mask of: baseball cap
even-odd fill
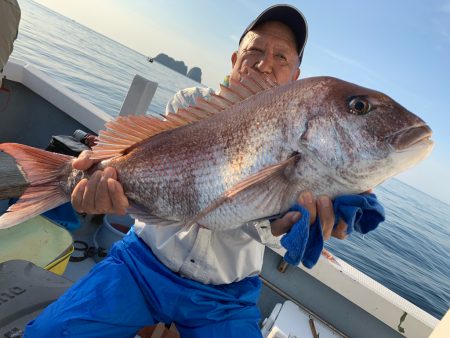
[[[297,44],[297,49],[300,61],[301,62],[305,45],[307,40],[307,23],[305,17],[298,9],[293,6],[285,4],[278,4],[270,7],[263,11],[244,31],[239,41],[240,44],[244,36],[251,30],[259,25],[269,21],[280,21],[289,27],[294,34]]]

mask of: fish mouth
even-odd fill
[[[388,137],[389,143],[397,150],[401,151],[412,147],[418,144],[425,143],[433,143],[432,139],[431,141],[432,132],[431,128],[427,125],[420,125],[404,129]]]

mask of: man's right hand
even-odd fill
[[[117,180],[117,172],[113,167],[108,167],[103,170],[98,170],[88,179],[81,180],[76,186],[71,195],[71,201],[74,208],[78,213],[99,214],[103,214],[110,213],[122,215],[126,214],[126,210],[129,205],[128,200],[124,193],[122,186]],[[83,151],[72,163],[72,168],[80,170],[88,170],[96,161],[90,159],[91,151]]]

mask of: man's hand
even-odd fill
[[[126,210],[129,205],[128,200],[124,193],[122,186],[117,180],[117,173],[114,168],[108,167],[103,170],[98,170],[88,179],[85,178],[78,183],[72,193],[71,198],[72,205],[77,212],[92,214],[99,214],[112,213],[122,215],[126,214]],[[90,159],[91,151],[83,151],[78,158],[73,161],[72,165],[74,169],[85,170],[89,169],[96,161]]]
[[[328,196],[320,196],[316,199],[309,190],[300,194],[297,203],[306,208],[310,214],[310,225],[315,222],[318,216],[322,225],[322,229],[324,240],[328,240],[332,236],[341,239],[345,239],[347,236],[346,229],[347,231],[347,224],[341,219],[335,229],[333,229],[335,217],[331,200]],[[293,211],[287,213],[281,218],[271,223],[271,228],[273,236],[279,236],[288,232],[291,228],[300,218],[302,216],[300,212]]]

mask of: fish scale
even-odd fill
[[[174,215],[175,206],[168,201],[179,201],[184,194],[191,197],[177,216],[185,222],[210,204],[225,191],[248,175],[276,162],[279,151],[275,151],[275,144],[279,143],[279,136],[268,139],[268,135],[274,134],[273,129],[279,130],[275,123],[265,123],[273,113],[269,108],[260,112],[235,106],[233,112],[214,117],[214,119],[202,121],[195,125],[188,126],[184,132],[180,130],[177,134],[180,144],[160,147],[159,140],[150,140],[146,145],[149,156],[145,158],[154,157],[162,160],[158,162],[147,161],[144,166],[148,168],[161,168],[157,171],[147,171],[146,175],[155,175],[151,182],[161,188],[157,191],[148,190],[148,194],[143,194],[137,202],[147,208],[156,216]],[[154,205],[152,196],[157,196],[161,199],[161,194],[167,195],[162,204]],[[158,173],[176,169],[183,169],[173,175],[165,175],[161,177]],[[127,167],[132,166],[133,161],[139,162],[138,155],[134,161],[133,153],[127,159]],[[189,182],[189,185],[183,185],[173,184],[181,178],[181,182]],[[128,175],[132,177],[140,176],[135,172],[131,171]],[[117,168],[119,173],[125,173],[119,164]],[[125,185],[125,191],[135,189]],[[187,139],[193,139],[198,142],[188,142]],[[125,177],[121,181],[125,182],[130,181]],[[203,130],[209,130],[208,134],[204,134]],[[246,127],[239,130],[236,126]],[[250,122],[256,119],[256,123]]]

